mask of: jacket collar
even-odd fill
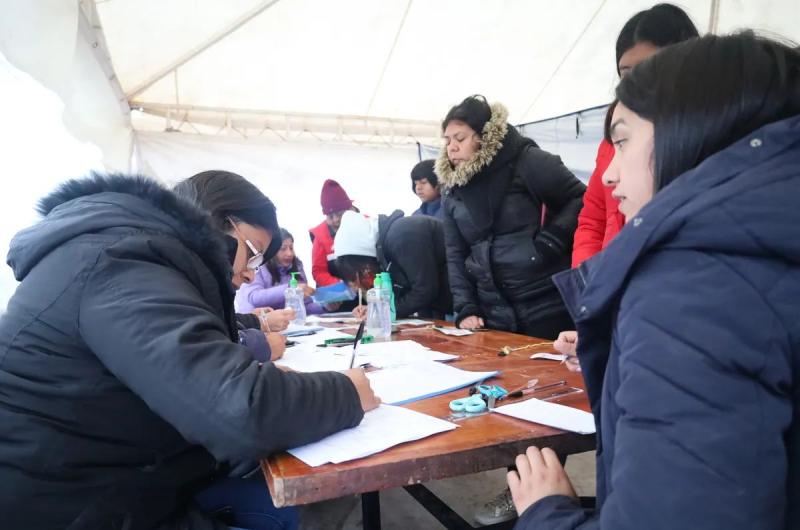
[[[466,185],[479,173],[491,163],[503,146],[503,141],[508,131],[508,112],[505,106],[499,103],[493,103],[491,107],[491,117],[484,126],[481,136],[481,145],[475,154],[468,160],[457,167],[452,166],[448,158],[446,149],[443,149],[435,164],[434,170],[444,191],[453,187]]]

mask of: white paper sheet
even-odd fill
[[[323,330],[324,328],[317,326],[290,324],[281,334],[285,336],[290,337],[294,336],[298,334],[305,336],[305,333],[312,332],[318,332]]]
[[[564,361],[567,356],[563,354],[547,353],[535,353],[530,356],[530,359],[539,359],[559,361]]]
[[[432,323],[429,321],[418,319],[399,319],[392,324],[399,325],[407,325],[418,326],[429,325]]]
[[[524,420],[582,434],[591,434],[595,432],[595,422],[592,414],[578,409],[532,398],[524,401],[495,408],[493,412],[507,415]]]
[[[471,330],[455,328],[445,327],[436,327],[435,329],[440,332],[446,335],[453,336],[466,336],[474,334]]]
[[[349,317],[323,317],[315,315],[311,315],[306,318],[306,322],[312,324],[324,323],[331,324],[329,323],[338,324],[353,324],[357,326],[359,324],[359,320],[351,316]]]
[[[288,452],[308,465],[314,467],[330,462],[340,463],[368,456],[405,442],[417,440],[439,433],[455,429],[458,425],[427,415],[399,407],[381,405],[376,409],[366,413],[360,425],[337,433],[317,442],[289,450]]]
[[[442,363],[428,361],[408,365],[393,367],[367,373],[372,388],[377,396],[381,398],[384,403],[393,404],[402,404],[452,391],[497,375],[498,371],[482,372],[474,372],[462,370]]]

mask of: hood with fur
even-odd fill
[[[451,164],[448,158],[446,149],[443,149],[435,164],[435,172],[442,188],[446,190],[458,186],[463,186],[470,182],[474,176],[487,167],[500,151],[503,146],[503,141],[508,131],[508,111],[505,106],[499,103],[492,103],[491,108],[491,117],[484,126],[481,136],[481,144],[477,152],[468,160],[456,168]]]

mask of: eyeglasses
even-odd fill
[[[251,270],[257,271],[263,263],[263,252],[257,250],[251,241],[244,237],[244,236],[239,230],[236,223],[234,222],[232,218],[228,217],[227,219],[233,227],[235,232],[245,243],[253,255],[247,262],[246,267]]]

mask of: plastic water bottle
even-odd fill
[[[382,272],[378,275],[381,277],[382,287],[386,294],[386,298],[389,302],[391,319],[391,322],[395,322],[397,319],[396,315],[395,300],[393,289],[393,285],[390,274],[389,272]]]
[[[374,283],[374,287],[367,292],[367,333],[376,338],[388,338],[391,334],[391,323],[390,302],[385,290],[382,287],[382,280],[380,276],[376,276]]]
[[[300,272],[294,272],[290,274],[292,277],[289,282],[289,285],[285,291],[285,307],[293,309],[295,312],[295,319],[291,321],[291,324],[301,326],[305,324],[306,314],[304,290],[298,286],[298,282],[296,276]]]

